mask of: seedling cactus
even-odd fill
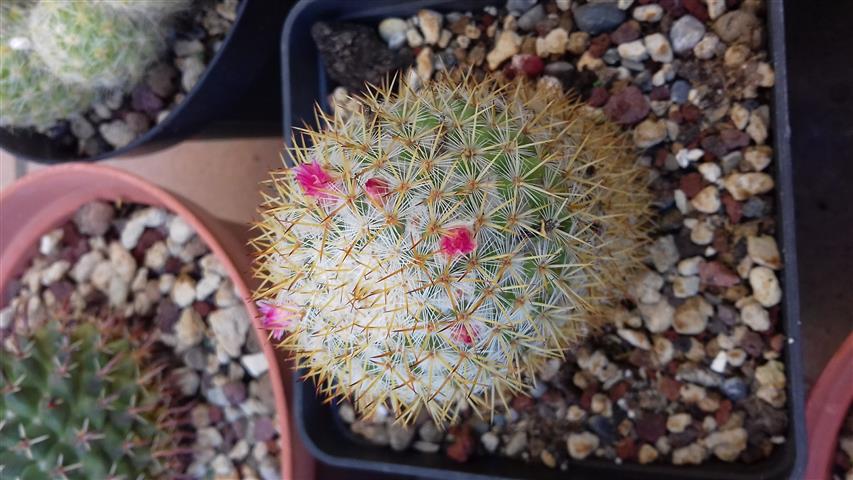
[[[170,394],[159,382],[162,367],[150,364],[151,343],[144,332],[129,332],[127,328],[113,321],[84,318],[73,320],[57,317],[32,332],[20,331],[4,336],[0,356],[0,476],[5,479],[116,479],[159,478],[174,457],[175,421],[168,404]]]
[[[464,77],[438,79],[417,92],[403,84],[396,94],[388,88],[368,91],[353,114],[317,115],[328,127],[321,131],[308,130],[288,153],[295,167],[274,172],[264,197],[255,245],[258,252],[256,275],[263,281],[256,294],[265,325],[329,397],[351,397],[362,415],[368,416],[387,407],[402,423],[411,423],[424,409],[439,425],[452,420],[467,406],[484,417],[530,387],[547,360],[560,357],[608,318],[608,313],[623,297],[627,278],[639,267],[643,254],[649,202],[643,169],[635,165],[630,149],[617,129],[589,113],[581,103],[552,90],[541,90],[523,80],[508,83]]]
[[[29,35],[35,51],[51,73],[66,83],[77,84],[89,87],[125,90],[130,88],[142,78],[147,67],[158,58],[165,46],[164,28],[159,15],[152,15],[148,12],[109,7],[109,2],[67,1],[41,1],[32,10],[29,17]]]

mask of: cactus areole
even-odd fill
[[[256,274],[262,282],[255,297],[263,304],[270,335],[295,356],[325,395],[350,397],[363,416],[385,407],[403,423],[410,423],[424,410],[439,424],[444,424],[469,407],[483,417],[531,387],[538,371],[607,320],[609,310],[621,300],[627,279],[640,264],[645,243],[649,200],[645,176],[617,128],[604,122],[572,98],[522,80],[507,83],[461,75],[441,78],[416,91],[404,84],[397,89],[371,89],[360,101],[356,112],[319,115],[326,127],[320,131],[307,130],[289,153],[295,167],[273,172],[258,221]]]

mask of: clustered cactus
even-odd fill
[[[305,131],[288,153],[295,167],[274,172],[264,195],[255,247],[258,253],[256,274],[262,282],[256,294],[265,325],[327,395],[351,398],[362,415],[369,416],[382,406],[404,423],[412,422],[424,410],[440,425],[456,418],[463,407],[483,416],[528,390],[547,360],[560,357],[604,321],[623,296],[628,279],[640,266],[646,239],[649,205],[645,170],[636,165],[628,144],[615,127],[596,117],[572,97],[519,80],[511,82],[462,75],[462,79],[445,76],[416,92],[404,83],[396,93],[389,88],[369,90],[352,115],[317,113],[326,129]]]
[[[160,382],[162,366],[148,364],[152,342],[144,331],[129,332],[126,326],[110,320],[54,315],[47,323],[31,330],[21,329],[4,337],[0,355],[0,477],[7,479],[119,479],[156,478],[170,467],[176,442],[174,410],[170,404],[169,393]]]
[[[0,69],[0,126],[29,127],[45,130],[56,122],[88,108],[99,93],[105,91],[128,91],[141,80],[148,66],[159,58],[165,47],[165,20],[168,16],[188,7],[192,0],[46,0],[38,1],[12,0],[2,8],[3,20],[0,24],[0,51],[2,58]]]

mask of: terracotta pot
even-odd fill
[[[853,404],[853,342],[853,333],[851,333],[824,369],[809,396],[806,412],[806,420],[808,435],[808,463],[805,479],[829,479],[837,448],[838,436],[848,410]]]
[[[133,175],[117,169],[91,164],[71,163],[34,173],[18,181],[0,193],[0,293],[4,304],[7,285],[25,269],[37,250],[41,235],[66,222],[84,204],[97,199],[110,201],[119,200],[164,208],[180,216],[193,228],[226,269],[239,295],[244,301],[269,364],[280,432],[280,464],[282,479],[294,479],[293,454],[289,416],[284,386],[291,375],[282,376],[283,367],[259,322],[254,303],[250,301],[251,292],[244,279],[250,278],[250,259],[244,245],[200,208],[169,193]],[[300,473],[299,478],[310,478]]]

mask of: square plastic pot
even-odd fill
[[[563,479],[588,480],[606,478],[635,479],[673,479],[738,480],[803,478],[805,463],[804,385],[800,351],[799,304],[788,108],[787,70],[785,53],[784,2],[780,0],[767,1],[769,44],[776,75],[772,106],[777,206],[778,241],[785,261],[781,280],[784,292],[782,309],[783,329],[789,340],[784,356],[788,381],[787,387],[789,422],[786,442],[776,447],[771,457],[755,464],[727,463],[714,460],[698,466],[682,467],[662,464],[642,465],[632,463],[619,465],[605,460],[570,460],[568,472],[497,456],[477,456],[462,465],[441,454],[426,454],[413,451],[395,452],[386,447],[374,446],[354,435],[340,418],[335,405],[325,403],[317,396],[315,384],[296,379],[294,387],[294,420],[308,450],[319,460],[335,467],[401,476],[441,479]],[[327,76],[310,33],[311,26],[318,21],[346,21],[373,25],[390,16],[407,18],[423,7],[443,11],[475,10],[488,5],[503,6],[505,2],[496,0],[422,0],[410,1],[390,0],[302,0],[291,10],[282,33],[282,82],[284,106],[284,137],[290,143],[292,126],[314,125],[314,103],[328,110],[327,98],[335,86]]]

